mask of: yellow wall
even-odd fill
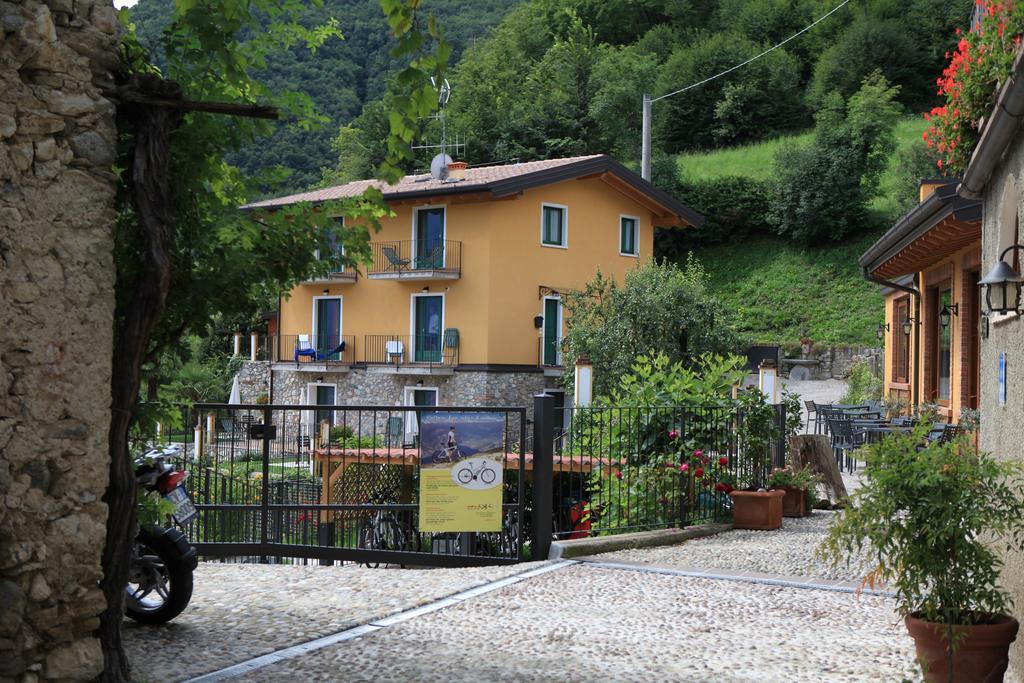
[[[312,298],[323,294],[342,295],[343,334],[356,336],[356,361],[364,361],[364,335],[381,334],[410,335],[410,296],[428,286],[430,293],[445,293],[444,328],[457,328],[460,333],[459,363],[531,365],[538,364],[539,334],[532,320],[543,311],[539,290],[541,285],[561,290],[582,288],[599,270],[621,282],[627,270],[650,258],[653,252],[652,212],[597,178],[567,181],[526,191],[515,199],[452,204],[442,197],[416,206],[446,205],[446,239],[462,242],[462,274],[459,280],[408,281],[370,280],[361,274],[356,284],[310,283],[298,286],[282,301],[280,323],[281,335],[312,334]],[[546,202],[567,206],[568,249],[541,246],[541,204]],[[408,240],[413,238],[413,205],[393,206],[396,216],[382,221],[382,230],[372,237],[373,241]],[[619,255],[619,214],[639,217],[640,258]]]
[[[930,377],[925,377],[925,355],[930,352],[927,337],[932,327],[932,318],[935,314],[928,298],[928,290],[948,278],[944,267],[952,263],[951,283],[951,302],[959,305],[959,315],[951,316],[951,386],[949,406],[940,410],[940,415],[956,423],[965,404],[964,388],[961,377],[965,362],[964,355],[964,326],[977,324],[971,312],[972,301],[964,301],[964,276],[972,270],[978,270],[977,259],[981,243],[976,243],[950,256],[938,261],[926,270],[919,273],[919,288],[923,295],[920,308],[921,328],[920,352],[914,357],[914,334],[910,338],[909,388],[912,393],[915,375],[923,403],[933,403]],[[894,319],[894,302],[902,296],[903,292],[896,292],[886,296],[886,321],[891,325],[885,339],[885,390],[887,395],[894,389],[892,376],[893,340],[895,334],[902,334],[902,320]],[[915,317],[915,298],[910,296],[910,316]],[[977,297],[977,288],[971,287],[968,292],[971,297]]]

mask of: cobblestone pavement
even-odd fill
[[[686,569],[749,571],[775,575],[845,581],[858,580],[866,574],[866,561],[859,561],[848,566],[843,562],[837,566],[816,557],[817,550],[837,512],[815,511],[811,516],[803,518],[784,518],[782,529],[773,531],[734,530],[676,545],[619,551],[598,556],[600,560],[631,562]]]
[[[356,639],[266,667],[245,676],[247,681],[441,681],[445,683],[489,681],[787,681],[897,681],[914,677],[913,646],[887,598],[727,581],[669,576],[631,570],[606,569],[583,564],[561,569]]]
[[[402,569],[395,567],[372,569],[355,565],[329,567],[202,563],[195,573],[193,598],[187,610],[169,624],[160,627],[140,626],[127,619],[122,633],[138,679],[152,683],[183,680],[398,612],[535,567],[541,563],[531,563],[514,566],[456,569]]]

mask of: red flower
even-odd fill
[[[668,436],[670,440],[674,440],[678,439],[679,435],[678,431],[673,429],[669,432]]]
[[[703,454],[702,450],[698,449],[697,449],[693,451],[693,456],[697,458],[702,458]]]
[[[695,471],[694,474],[695,478],[699,479],[703,477],[704,471],[702,467],[698,467]]]
[[[616,469],[615,474],[616,479],[621,481],[623,477],[621,470],[617,470]]]
[[[686,473],[689,469],[689,465],[686,463],[681,463],[679,467],[679,472],[684,473]]]
[[[723,456],[721,457],[720,457],[718,462],[720,466],[724,467],[728,465],[729,461],[727,456]]]

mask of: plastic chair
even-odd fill
[[[296,345],[294,353],[294,362],[298,363],[301,356],[302,357],[308,357],[315,360],[318,354],[315,348],[311,345],[309,335],[303,334],[299,334],[297,337]]]

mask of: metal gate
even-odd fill
[[[308,560],[443,566],[469,566],[510,563],[524,559],[533,522],[529,517],[527,471],[526,408],[199,404],[186,413],[183,430],[162,430],[161,441],[176,443],[181,465],[190,472],[188,484],[200,515],[185,531],[201,556],[241,558],[265,562],[291,558]],[[452,421],[469,413],[486,415],[489,425],[500,420],[500,450],[490,453],[491,462],[501,462],[501,531],[490,533],[433,533],[420,531],[420,466],[437,454],[436,444],[421,445],[421,428],[425,416],[452,413]]]

